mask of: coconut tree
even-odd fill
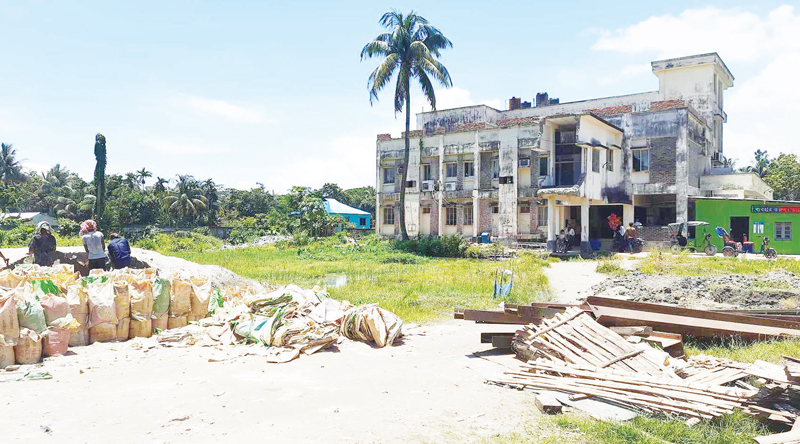
[[[177,175],[178,179],[176,187],[164,198],[163,203],[171,215],[182,218],[199,216],[203,210],[207,208],[208,202],[207,198],[202,194],[202,190],[198,186],[197,181],[190,175]]]
[[[152,173],[146,170],[146,168],[142,168],[141,170],[136,171],[135,175],[136,174],[138,179],[141,184],[141,188],[143,192],[144,191],[145,183],[146,179],[152,177]]]
[[[25,176],[22,172],[22,167],[16,157],[16,150],[12,144],[1,143],[0,146],[0,177],[5,187],[12,183],[20,182],[25,180]]]
[[[219,198],[218,191],[218,186],[213,180],[209,178],[202,183],[201,187],[203,194],[207,201],[208,211],[206,220],[209,225],[214,225],[217,221],[216,219],[217,215]]]
[[[758,149],[755,153],[754,157],[755,161],[753,165],[745,167],[744,170],[747,172],[755,173],[762,179],[768,175],[770,162],[769,156],[766,150],[762,150]]]
[[[170,181],[169,179],[166,179],[158,176],[156,182],[154,186],[156,192],[158,193],[162,193],[166,192],[166,188]]]
[[[94,175],[95,191],[94,196],[97,196],[94,211],[94,216],[102,226],[102,220],[105,210],[106,189],[105,176],[105,171],[107,164],[107,157],[106,138],[99,132],[96,136],[96,141],[94,149],[94,153],[96,158],[96,166]]]
[[[399,222],[403,239],[407,241],[408,237],[405,221],[405,188],[409,159],[410,145],[409,134],[410,130],[411,98],[410,92],[412,79],[418,82],[426,99],[433,110],[437,110],[433,80],[447,88],[453,85],[447,68],[437,60],[441,50],[452,47],[452,43],[436,28],[430,25],[426,19],[412,11],[407,16],[394,10],[384,14],[378,22],[389,31],[379,35],[362,48],[361,60],[375,57],[383,59],[369,77],[368,84],[371,105],[378,100],[378,94],[391,80],[395,73],[397,74],[394,97],[394,105],[395,113],[402,112],[405,107],[406,114],[404,139],[405,145],[401,177]]]

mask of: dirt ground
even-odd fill
[[[481,331],[512,331],[508,327],[484,326],[462,321],[449,321],[431,327],[411,328],[403,344],[378,350],[360,342],[346,342],[335,352],[321,352],[284,364],[267,364],[261,356],[239,356],[248,351],[257,352],[260,346],[166,348],[139,348],[138,340],[71,348],[68,356],[49,358],[38,369],[52,373],[52,380],[0,382],[0,429],[3,443],[57,442],[62,443],[133,442],[137,443],[218,442],[342,442],[365,443],[408,442],[471,442],[491,434],[504,433],[532,412],[531,394],[484,384],[484,379],[498,374],[515,359],[510,355],[476,357],[472,353],[488,350],[490,345],[478,343]],[[0,373],[0,378],[7,378],[13,373]],[[12,374],[22,374],[26,366]]]
[[[515,331],[515,326],[484,325],[461,321],[447,320],[433,326],[409,326],[403,344],[378,350],[362,343],[345,341],[334,351],[325,351],[284,364],[268,364],[258,353],[261,346],[164,348],[152,346],[154,340],[137,340],[71,348],[68,356],[48,358],[39,366],[25,366],[13,372],[0,372],[0,381],[24,374],[28,370],[50,372],[52,380],[0,382],[0,442],[38,443],[153,442],[159,443],[196,442],[321,442],[373,443],[402,442],[475,442],[491,435],[508,433],[537,413],[530,393],[483,384],[485,380],[517,365],[512,354],[497,354],[479,340],[481,332]],[[595,261],[554,263],[547,273],[556,295],[563,301],[585,297],[592,286],[606,278],[594,272]],[[25,252],[6,250],[13,260]],[[176,260],[171,266],[189,266]]]

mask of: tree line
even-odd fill
[[[771,159],[767,151],[758,149],[754,154],[754,158],[751,165],[745,167],[739,168],[739,172],[750,172],[756,174],[766,182],[773,190],[773,198],[777,200],[800,200],[800,162],[795,154],[780,153],[778,157]]]
[[[24,172],[15,147],[11,144],[0,143],[0,208],[5,212],[36,211],[62,218],[62,224],[76,227],[79,221],[94,217],[105,230],[124,231],[133,227],[138,228],[150,226],[191,228],[214,226],[233,226],[246,237],[268,234],[292,234],[302,230],[313,236],[326,235],[343,222],[340,218],[325,214],[321,198],[334,198],[343,203],[374,213],[375,207],[375,191],[373,186],[344,190],[334,183],[327,183],[321,189],[294,186],[285,194],[270,192],[261,184],[250,190],[228,189],[211,179],[199,179],[187,174],[178,174],[173,177],[156,177],[145,168],[122,174],[106,174],[105,169],[106,152],[105,138],[98,134],[94,150],[98,161],[94,179],[88,181],[58,164],[44,172]]]

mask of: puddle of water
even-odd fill
[[[339,275],[328,275],[323,278],[323,283],[325,287],[330,288],[338,288],[347,285],[347,276],[343,274]]]

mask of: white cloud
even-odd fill
[[[749,61],[791,50],[800,50],[800,16],[795,15],[793,6],[784,5],[772,11],[765,17],[738,9],[721,9],[714,7],[698,9],[687,9],[677,16],[670,15],[654,16],[631,26],[611,32],[605,30],[592,48],[596,50],[630,53],[653,53],[659,58],[668,58],[716,51],[727,61]]]
[[[185,102],[186,106],[199,115],[211,117],[220,117],[235,122],[255,124],[258,123],[274,123],[263,111],[257,108],[237,105],[221,100],[212,99],[196,96],[188,96]]]
[[[226,146],[211,146],[189,141],[179,141],[156,138],[148,138],[140,140],[141,144],[155,150],[170,154],[200,154],[221,153],[231,150]]]
[[[699,9],[688,9],[677,15],[654,16],[615,32],[601,31],[593,49],[600,51],[612,51],[630,54],[648,54],[654,60],[716,51],[727,62],[736,62],[736,69],[752,75],[736,77],[735,87],[725,92],[725,109],[729,119],[724,128],[724,151],[726,156],[738,159],[740,165],[750,164],[755,149],[767,149],[773,157],[782,152],[798,152],[798,148],[789,130],[800,117],[796,104],[800,99],[800,90],[795,86],[797,73],[800,69],[800,14],[796,14],[793,6],[783,5],[763,16],[737,8],[725,9],[710,7]],[[635,75],[637,71],[646,72],[643,66],[633,65],[622,69],[622,74]]]
[[[472,99],[471,94],[468,90],[453,86],[455,87],[444,89],[435,90],[437,109],[441,110],[483,104],[498,109],[502,109],[503,105],[502,101],[498,100],[491,100],[477,101]],[[428,103],[421,96],[416,100],[425,102],[423,106],[424,111],[430,111],[431,109]],[[412,101],[412,108],[414,106]]]

